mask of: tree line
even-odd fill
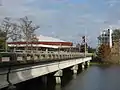
[[[99,46],[97,55],[99,55],[97,56],[103,60],[103,61],[107,58],[108,58],[111,52],[111,49],[108,44],[103,44]],[[120,40],[120,29],[114,29],[112,33],[112,38],[113,46],[114,48],[114,42],[119,42]]]
[[[118,40],[120,39],[120,29],[115,29],[114,31],[113,29],[112,37],[113,41]]]
[[[88,52],[89,53],[95,53],[96,51],[96,49],[88,45],[86,41],[86,44],[80,43],[82,44],[77,43],[79,44],[76,45],[76,49],[77,48],[79,52],[85,52],[85,50]],[[86,46],[86,50],[85,48],[85,44]]]
[[[13,42],[20,41],[22,39],[26,41],[26,49],[28,49],[28,43],[34,41],[32,40],[36,40],[35,36],[36,37],[35,31],[40,28],[38,25],[32,24],[34,23],[30,20],[29,20],[27,16],[26,16],[22,18],[20,18],[15,22],[13,22],[11,18],[7,17],[4,18],[0,24],[0,48],[5,50],[6,51],[8,50],[7,41],[7,40],[11,39]]]

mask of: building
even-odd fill
[[[64,41],[56,38],[45,36],[41,35],[35,38],[37,38],[37,41],[33,42],[27,42],[24,40],[18,41],[20,42],[8,42],[8,46],[11,50],[15,50],[13,49],[18,50],[25,50],[27,44],[28,49],[31,50],[31,49],[34,50],[38,49],[39,50],[45,51],[46,49],[49,50],[53,50],[64,49],[62,50],[67,49],[68,49],[72,47],[73,47],[73,43],[71,42]]]
[[[102,44],[106,44],[110,46],[111,49],[112,45],[112,30],[111,29],[107,29],[107,30],[102,31],[98,38],[98,47]]]

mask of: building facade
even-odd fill
[[[102,44],[106,44],[110,46],[111,49],[112,45],[112,30],[111,29],[107,29],[107,30],[102,31],[98,38],[98,47]]]
[[[68,49],[73,47],[73,43],[71,42],[65,41],[55,38],[41,35],[35,38],[37,38],[37,41],[31,42],[27,42],[24,40],[23,40],[16,42],[8,42],[8,46],[10,49],[11,50],[25,50],[27,48],[29,50],[37,50],[35,49],[45,51],[47,50],[51,50],[49,51],[53,50],[64,49],[62,50],[67,49]]]

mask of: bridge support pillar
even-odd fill
[[[70,69],[74,71],[72,72],[75,74],[77,74],[78,66],[79,65],[75,65]]]
[[[73,78],[76,79],[78,69],[78,65],[75,65],[70,69],[73,70]]]
[[[61,84],[61,77],[57,76],[56,78],[55,76],[56,82],[56,84]]]
[[[55,76],[56,84],[61,84],[61,78],[63,74],[63,71],[62,70],[58,70],[54,75]]]
[[[85,68],[89,67],[90,65],[90,61],[86,61],[85,64]]]
[[[83,64],[81,66],[83,71],[85,68],[85,63],[81,63]]]
[[[90,66],[90,61],[87,61],[87,66]]]

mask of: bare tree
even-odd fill
[[[16,23],[12,23],[11,29],[12,29],[11,37],[9,38],[11,38],[13,42],[15,42],[19,41],[22,37],[22,32],[19,27]],[[17,47],[17,42],[16,44],[16,49]],[[14,49],[15,49],[15,48],[14,47]]]
[[[22,33],[22,36],[26,42],[26,50],[27,52],[29,43],[33,42],[32,41],[32,38],[35,32],[35,30],[36,30],[40,27],[33,24],[32,25],[32,21],[27,18],[29,17],[25,16],[24,18],[20,18],[21,23],[20,21],[20,27],[22,31],[23,35]]]
[[[38,39],[34,33],[31,39],[31,50],[33,50],[33,44],[36,45],[36,53],[38,49],[37,44],[38,46]]]
[[[4,33],[5,47],[5,51],[7,51],[7,40],[11,37],[12,31],[11,26],[11,22],[10,18],[6,17],[5,17],[2,22],[0,26],[0,30]]]
[[[10,38],[11,38],[13,42],[17,41],[21,39],[21,33],[22,33],[17,24],[16,23],[12,23],[11,29],[12,27],[12,33]]]

